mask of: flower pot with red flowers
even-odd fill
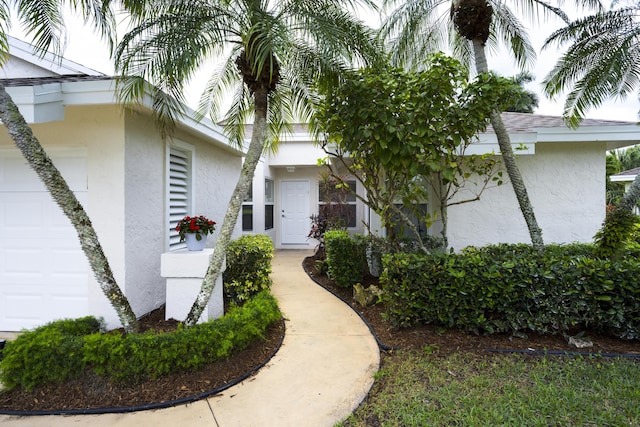
[[[187,216],[178,222],[176,229],[180,237],[180,242],[185,241],[188,249],[191,251],[199,251],[203,250],[206,244],[206,238],[208,234],[212,234],[215,229],[216,222],[210,220],[204,216]]]

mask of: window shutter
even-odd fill
[[[171,147],[170,150],[169,173],[169,249],[173,250],[181,248],[185,246],[184,242],[180,243],[179,235],[175,228],[180,220],[185,216],[189,215],[191,202],[191,184],[190,179],[191,165],[190,156],[187,152]]]

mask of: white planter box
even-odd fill
[[[189,312],[199,292],[213,252],[212,248],[206,248],[200,251],[179,250],[161,254],[161,276],[166,278],[166,319],[173,318],[180,321],[184,320]],[[211,298],[198,323],[217,318],[222,317],[224,313],[222,273],[216,281]],[[224,261],[221,271],[225,269]]]

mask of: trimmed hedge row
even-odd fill
[[[363,280],[365,273],[368,269],[366,262],[366,246],[364,236],[355,236],[353,239],[348,232],[343,230],[330,230],[325,233],[324,237],[325,241],[327,272],[337,286],[343,287],[347,288]]]
[[[274,255],[274,248],[271,239],[265,235],[245,235],[229,243],[226,255],[226,269],[223,274],[224,289],[228,297],[240,304],[262,291],[270,289],[272,282],[270,275],[271,271],[271,261]]]
[[[442,254],[422,255],[401,253],[385,256],[383,262],[385,270],[381,279],[384,291],[383,297],[389,319],[398,326],[432,323],[448,327],[456,327],[468,331],[493,333],[526,330],[542,333],[561,333],[580,328],[586,328],[628,339],[640,339],[640,264],[637,260],[638,253],[628,252],[613,260],[594,258],[592,245],[548,246],[544,254],[540,255],[528,245],[504,245],[468,248],[458,254]]]
[[[7,390],[19,387],[29,390],[38,385],[51,382],[62,382],[77,377],[86,370],[106,377],[115,382],[134,384],[149,379],[154,379],[174,372],[198,369],[211,362],[228,356],[234,351],[241,350],[256,339],[262,337],[267,328],[282,317],[274,297],[264,291],[240,307],[234,307],[222,318],[196,325],[188,329],[181,328],[174,332],[164,333],[122,334],[118,331],[99,333],[99,322],[91,317],[74,320],[56,321],[20,335],[15,341],[8,342],[3,352],[3,358],[0,362],[0,379]]]

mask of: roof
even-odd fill
[[[511,134],[516,133],[531,132],[543,128],[568,128],[562,117],[527,113],[521,113],[505,112],[501,115],[507,131]],[[598,126],[623,126],[637,124],[634,122],[593,119],[585,119],[580,124],[579,128]],[[493,133],[493,129],[489,126],[486,131]]]
[[[79,74],[77,75],[68,75],[44,77],[30,77],[12,78],[0,79],[0,83],[7,87],[35,86],[53,83],[59,83],[78,82],[89,81],[112,80],[113,77],[105,75],[89,75]]]
[[[621,173],[615,174],[610,176],[610,180],[613,182],[625,182],[625,181],[629,182],[635,180],[635,179],[640,172],[640,167],[636,168],[635,168],[620,172]]]

